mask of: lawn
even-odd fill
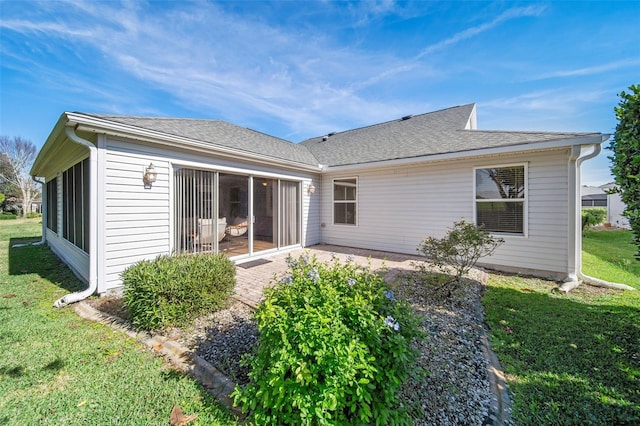
[[[107,327],[80,319],[71,308],[58,309],[51,307],[54,301],[68,292],[78,290],[82,285],[48,248],[41,246],[8,248],[15,243],[40,240],[40,219],[22,220],[0,220],[0,372],[0,424],[15,425],[37,424],[94,425],[124,424],[131,425],[167,425],[172,407],[179,403],[186,414],[198,414],[197,420],[189,424],[226,425],[235,423],[234,419],[196,382],[174,369],[162,359],[153,355],[137,342]]]
[[[205,424],[220,425],[235,424],[235,420],[208,395],[200,385],[177,371],[133,340],[102,325],[82,320],[70,308],[56,309],[50,305],[60,296],[83,287],[69,270],[44,246],[9,248],[13,243],[39,240],[40,224],[38,219],[0,221],[0,378],[0,424],[16,425],[31,424],[104,425],[113,424],[142,425],[167,424],[172,407],[179,403],[187,414],[196,413],[199,417],[190,425]],[[484,301],[493,346],[503,366],[513,397],[515,425],[594,424],[640,424],[640,291],[612,291],[582,285],[567,295],[554,292],[557,283],[534,278],[493,274]],[[627,233],[607,232],[587,233],[584,240],[585,273],[610,281],[622,282],[640,288],[638,263],[633,258],[633,248],[621,244],[631,238]],[[586,266],[590,255],[596,262]]]
[[[627,284],[640,290],[640,262],[633,257],[637,252],[637,247],[632,244],[632,232],[623,230],[606,230],[600,231],[588,230],[584,232],[583,241],[582,260],[583,272],[587,275],[613,282]]]
[[[640,424],[640,291],[622,291],[580,286],[567,295],[556,292],[557,283],[529,277],[493,274],[483,301],[490,330],[492,344],[505,372],[510,389],[513,393],[513,416],[516,424],[529,425],[586,424],[597,425]],[[583,257],[594,260],[584,273],[606,280],[625,283],[640,288],[638,279],[639,263],[633,259],[634,248],[623,245],[631,239],[629,233],[617,231],[590,231],[585,238]]]

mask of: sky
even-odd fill
[[[30,1],[0,0],[0,135],[22,136],[41,148],[63,111],[148,116],[164,116],[222,120],[295,142],[312,137],[465,104],[477,103],[478,129],[591,132],[614,133],[617,122],[614,111],[620,100],[618,94],[633,84],[640,84],[640,1],[585,2],[437,1],[314,2],[292,1],[268,2],[256,1]],[[612,181],[608,149],[583,165],[583,184],[598,185]]]

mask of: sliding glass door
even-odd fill
[[[225,225],[218,222],[216,199],[217,177],[216,172],[181,168],[174,170],[174,246],[176,252],[190,252],[217,251],[217,246],[223,235],[219,231],[224,233]]]
[[[274,179],[262,178],[257,177],[253,179],[253,204],[254,216],[253,239],[253,248],[255,252],[272,249],[277,247],[277,231],[278,208],[278,180]]]
[[[288,246],[300,243],[300,184],[297,182],[285,181],[283,179],[280,183],[280,242],[280,246]]]
[[[225,252],[232,256],[246,254],[250,252],[249,232],[251,215],[249,213],[249,176],[243,175],[229,174],[219,173],[219,212],[220,220],[226,221],[226,234],[220,245],[220,250]]]
[[[251,254],[293,245],[300,244],[301,238],[301,191],[299,182],[253,176],[183,168],[175,168],[174,173],[174,248],[175,252],[201,252],[206,251],[227,253],[230,257]]]

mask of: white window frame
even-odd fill
[[[357,176],[352,176],[350,177],[345,177],[333,178],[332,181],[331,191],[332,197],[332,221],[333,225],[338,226],[347,226],[354,227],[358,225],[359,203],[358,201],[359,197],[359,181]],[[336,181],[345,181],[347,180],[355,180],[355,184],[352,185],[355,189],[355,200],[335,200],[335,189]],[[338,204],[347,204],[347,203],[351,204],[352,202],[355,206],[354,223],[337,223],[335,216],[335,205]],[[352,186],[350,184],[343,186]]]
[[[477,219],[477,202],[517,202],[523,204],[523,233],[515,233],[495,231],[489,231],[493,234],[501,237],[528,238],[528,205],[529,197],[528,192],[529,188],[528,169],[528,162],[520,162],[522,163],[499,164],[495,165],[477,166],[473,168],[473,221],[476,226],[478,226]],[[505,168],[512,168],[515,167],[523,167],[524,179],[524,193],[523,198],[511,199],[505,199],[501,198],[497,199],[487,199],[479,200],[476,198],[477,194],[477,183],[476,178],[477,174],[477,170]]]

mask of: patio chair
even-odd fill
[[[212,218],[205,219],[199,218],[198,221],[198,229],[197,234],[194,241],[195,245],[200,246],[207,245],[212,246],[214,241],[214,223]],[[225,236],[225,231],[227,226],[226,217],[218,218],[217,231],[217,242],[221,241]]]

